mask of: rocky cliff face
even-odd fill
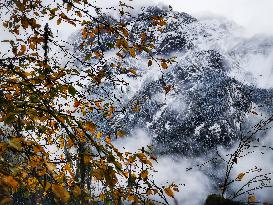
[[[203,19],[199,20],[187,14],[173,11],[169,8],[148,7],[140,15],[140,20],[126,19],[131,28],[130,37],[133,41],[149,27],[151,22],[145,20],[152,16],[164,16],[168,21],[163,33],[159,34],[157,30],[150,29],[147,35],[155,40],[156,48],[152,51],[154,55],[165,57],[176,56],[176,61],[165,71],[147,68],[145,56],[141,59],[125,59],[125,66],[133,66],[138,72],[138,77],[131,77],[128,73],[120,76],[133,83],[119,91],[110,82],[103,82],[97,87],[90,88],[93,96],[115,96],[119,100],[114,100],[120,109],[125,108],[123,113],[116,114],[113,119],[107,121],[90,114],[91,119],[100,121],[100,126],[109,131],[121,129],[128,133],[137,128],[143,129],[152,136],[155,150],[161,154],[175,154],[191,156],[197,156],[214,148],[219,145],[229,147],[238,140],[242,131],[249,129],[251,120],[248,116],[252,109],[264,104],[265,99],[273,98],[273,89],[258,88],[253,84],[248,84],[238,80],[231,72],[235,70],[236,65],[240,65],[240,60],[254,50],[244,48],[251,46],[265,52],[273,48],[273,41],[264,41],[257,46],[252,40],[239,40],[244,43],[230,42],[234,25],[228,22]],[[74,51],[81,57],[96,47],[87,47],[83,54],[77,49],[82,39],[78,34],[73,37]],[[107,53],[112,51],[107,45],[114,41],[105,34],[102,38],[104,43],[100,45]],[[271,101],[262,109],[264,113],[273,106]],[[137,106],[141,109],[136,112],[133,106]],[[112,18],[108,17],[110,21],[115,22]],[[89,40],[95,42],[93,38]]]

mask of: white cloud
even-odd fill
[[[194,15],[211,14],[223,16],[234,21],[238,24],[246,28],[247,32],[250,34],[265,33],[273,35],[273,21],[270,19],[273,19],[273,11],[272,13],[273,5],[273,1],[271,0],[217,0],[163,0],[153,0],[156,2],[164,2],[165,4],[169,4],[173,6],[174,10],[187,12],[190,14]]]
[[[127,0],[128,3],[137,9],[144,5],[150,5],[159,3],[163,4],[170,5],[177,11],[186,12],[195,16],[210,15],[216,15],[225,17],[235,22],[246,29],[246,30],[249,35],[253,35],[259,33],[264,33],[273,35],[273,21],[270,19],[273,19],[273,1],[271,0],[211,0],[153,0],[148,3],[144,0],[135,0],[131,1]],[[105,0],[98,3],[100,6],[106,7],[118,5],[119,0]]]

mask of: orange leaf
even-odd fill
[[[78,107],[80,104],[80,102],[79,101],[75,101],[74,103],[74,107]]]
[[[96,58],[100,58],[103,54],[99,51],[95,51],[94,53],[96,57]]]
[[[111,139],[108,135],[105,139],[105,142],[109,144],[110,142],[111,144]]]
[[[128,201],[134,201],[135,197],[134,195],[129,195],[128,197]]]
[[[19,187],[19,185],[17,181],[11,176],[4,176],[3,179],[4,183],[8,185],[14,189],[15,190],[17,190]]]
[[[87,32],[85,27],[82,32],[82,36],[85,40],[87,37]]]

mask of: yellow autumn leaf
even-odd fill
[[[237,177],[236,176],[236,181],[241,181],[245,175],[245,173],[239,173]]]
[[[95,133],[96,129],[96,125],[92,122],[87,122],[85,127],[87,130],[93,134]]]
[[[56,169],[56,165],[52,163],[46,163],[46,165],[47,169],[51,172],[54,172]]]
[[[56,197],[58,198],[62,201],[66,203],[67,202],[70,200],[70,195],[68,191],[66,190],[67,189],[61,186],[56,184],[52,184],[52,190]]]
[[[45,191],[47,191],[51,188],[51,184],[48,182],[46,182],[45,189],[44,187]]]
[[[122,41],[122,45],[124,49],[128,51],[129,49],[129,45],[127,40],[123,39]]]
[[[103,133],[102,132],[98,132],[96,136],[96,138],[100,139],[103,135]]]
[[[174,198],[174,194],[171,188],[169,187],[168,187],[164,189],[165,192],[169,197]]]
[[[137,73],[135,69],[130,69],[129,72],[135,75],[137,75]]]
[[[67,6],[67,12],[71,10],[72,8],[72,4],[68,3]]]
[[[118,130],[116,134],[118,137],[124,137],[126,133],[124,131],[120,130]]]
[[[99,199],[102,201],[106,200],[105,199],[105,194],[101,193],[100,192]]]
[[[75,197],[79,197],[81,194],[81,190],[79,186],[75,186],[73,189],[73,193]]]
[[[84,164],[87,164],[85,165],[89,164],[92,159],[91,155],[87,154],[84,154],[83,158]]]
[[[135,58],[136,57],[136,53],[134,48],[130,48],[129,51],[129,52],[131,56],[131,57]]]
[[[20,138],[12,138],[8,140],[8,142],[9,146],[19,151],[23,150],[22,149],[22,144],[21,143],[22,139]]]
[[[145,180],[148,178],[148,171],[147,170],[143,170],[141,173],[141,178]]]

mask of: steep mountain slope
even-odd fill
[[[137,128],[144,129],[152,138],[153,144],[156,152],[162,154],[176,154],[190,156],[197,156],[209,151],[219,145],[230,147],[238,140],[242,132],[249,130],[253,123],[251,118],[255,116],[253,109],[264,105],[264,101],[273,97],[273,89],[261,87],[254,83],[245,83],[243,78],[238,78],[238,70],[243,69],[243,60],[254,52],[260,52],[268,55],[273,48],[272,39],[266,39],[258,42],[254,39],[245,40],[236,37],[236,26],[228,21],[209,19],[198,20],[185,13],[176,12],[169,8],[148,7],[138,16],[138,20],[133,19],[126,19],[126,23],[131,26],[130,35],[131,41],[136,41],[141,34],[148,29],[147,39],[154,39],[156,48],[152,50],[153,55],[167,58],[176,55],[176,61],[165,71],[158,69],[155,65],[146,69],[147,55],[137,59],[126,58],[123,66],[132,67],[137,70],[138,76],[133,76],[127,73],[120,73],[120,76],[130,85],[117,87],[106,81],[97,86],[89,87],[93,97],[110,97],[122,112],[115,115],[113,119],[109,120],[102,119],[91,113],[89,117],[100,122],[100,126],[112,133],[119,128],[128,133]],[[102,34],[103,44],[98,45],[95,38],[90,38],[91,46],[85,47],[83,52],[78,50],[82,40],[80,34],[75,34],[72,39],[74,52],[81,58],[99,46],[110,55],[112,51],[108,45],[114,40],[106,34]],[[150,29],[152,22],[148,20],[153,16],[162,16],[168,20],[162,34],[158,30]],[[265,107],[258,110],[267,113],[273,102],[268,102]],[[117,20],[106,16],[113,23]],[[110,68],[104,68],[108,72],[112,72]],[[114,56],[111,61],[116,61]],[[139,110],[135,111],[136,105]],[[89,61],[96,61],[94,58]]]

